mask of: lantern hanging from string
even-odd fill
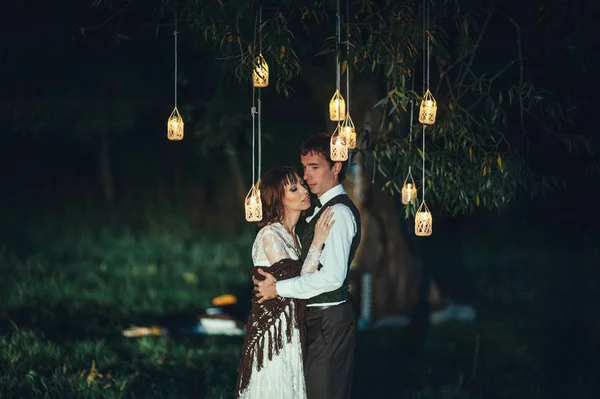
[[[339,90],[336,90],[329,104],[330,120],[335,121],[342,121],[345,119],[346,111],[346,107],[344,99],[341,94]]]
[[[175,20],[174,41],[174,109],[170,115],[167,122],[167,136],[169,140],[176,141],[182,140],[184,136],[184,123],[177,106],[178,95],[177,91],[178,81],[178,55],[177,51],[178,47],[178,42],[177,19]]]
[[[343,135],[341,126],[338,122],[338,126],[332,135],[330,141],[330,157],[332,161],[346,161],[348,158],[348,150],[346,137]]]
[[[259,183],[252,186],[246,197],[245,202],[245,214],[247,222],[257,222],[262,220],[262,204],[260,194],[260,189],[257,187]]]
[[[268,86],[269,80],[269,70],[268,65],[261,52],[256,58],[254,62],[253,75],[253,86],[257,88],[263,88]]]
[[[177,107],[175,107],[170,116],[167,123],[168,131],[168,139],[174,141],[179,141],[183,139],[184,135],[184,123],[182,118],[179,112]]]
[[[425,158],[426,143],[425,134],[427,125],[431,125],[435,123],[437,108],[436,102],[429,89],[429,42],[426,32],[429,31],[429,2],[425,1],[423,5],[424,31],[423,36],[423,46],[425,51],[423,53],[423,89],[425,93],[422,100],[419,115],[419,120],[422,124],[422,201],[415,215],[415,234],[418,236],[430,236],[432,233],[432,215],[425,202],[426,184],[426,177]]]
[[[417,211],[415,215],[415,234],[418,236],[430,236],[432,233],[432,216],[424,200]]]
[[[435,123],[437,110],[437,106],[436,101],[428,89],[425,94],[421,103],[419,115],[419,122],[423,124],[431,125]]]
[[[412,175],[410,167],[409,166],[409,171],[406,177],[401,191],[402,195],[402,203],[406,205],[413,201],[417,196],[417,188],[415,184],[414,179]]]
[[[347,112],[344,121],[342,125],[342,133],[346,140],[347,145],[348,149],[354,149],[356,146],[356,131],[355,126],[350,116],[349,112]]]

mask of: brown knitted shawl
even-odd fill
[[[264,364],[264,349],[266,344],[268,349],[267,355],[270,362],[278,354],[284,345],[284,332],[287,343],[291,343],[292,333],[292,328],[298,328],[300,332],[300,338],[302,345],[302,350],[304,354],[305,331],[304,314],[306,301],[295,299],[278,297],[260,304],[254,295],[252,302],[251,312],[247,324],[238,373],[238,378],[236,392],[236,398],[240,396],[241,392],[248,387],[255,360],[256,361],[257,371],[261,370]],[[283,280],[299,276],[302,264],[299,260],[284,259],[268,267],[262,269],[270,273],[278,280]],[[264,277],[257,272],[258,267],[253,267],[251,274],[258,280],[264,280]],[[281,315],[285,316],[285,333],[283,329]],[[290,305],[294,301],[294,312]],[[273,332],[269,330],[274,327]]]

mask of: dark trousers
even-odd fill
[[[311,310],[307,308],[306,316],[307,334],[305,366],[305,375],[308,399],[349,399],[351,395],[352,378],[354,366],[355,341],[357,326],[357,318],[353,307],[349,301],[333,307],[321,310]]]

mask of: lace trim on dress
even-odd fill
[[[305,260],[302,266],[300,275],[303,275],[311,273],[315,271],[320,263],[320,258],[322,251],[318,250],[315,246],[311,245],[309,251]]]
[[[253,260],[255,266],[269,266],[285,258],[290,258],[290,254],[296,254],[295,259],[300,259],[300,250],[295,246],[294,239],[288,231],[278,222],[267,225],[259,231],[253,247]],[[320,262],[320,256],[322,251],[317,250],[312,244],[301,269],[301,275],[315,271]]]

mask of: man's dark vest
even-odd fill
[[[302,246],[301,261],[305,260],[313,239],[315,226],[321,214],[328,206],[332,206],[336,204],[342,204],[347,206],[351,211],[356,222],[357,231],[352,241],[348,261],[348,271],[353,260],[361,239],[361,223],[359,211],[350,199],[346,194],[341,194],[333,198],[323,205],[308,223],[303,220],[296,226],[296,231]],[[324,293],[312,298],[308,299],[307,304],[313,304],[346,301],[349,296],[349,286],[347,276],[341,287],[333,291]],[[319,270],[324,266],[319,264],[318,268]]]

